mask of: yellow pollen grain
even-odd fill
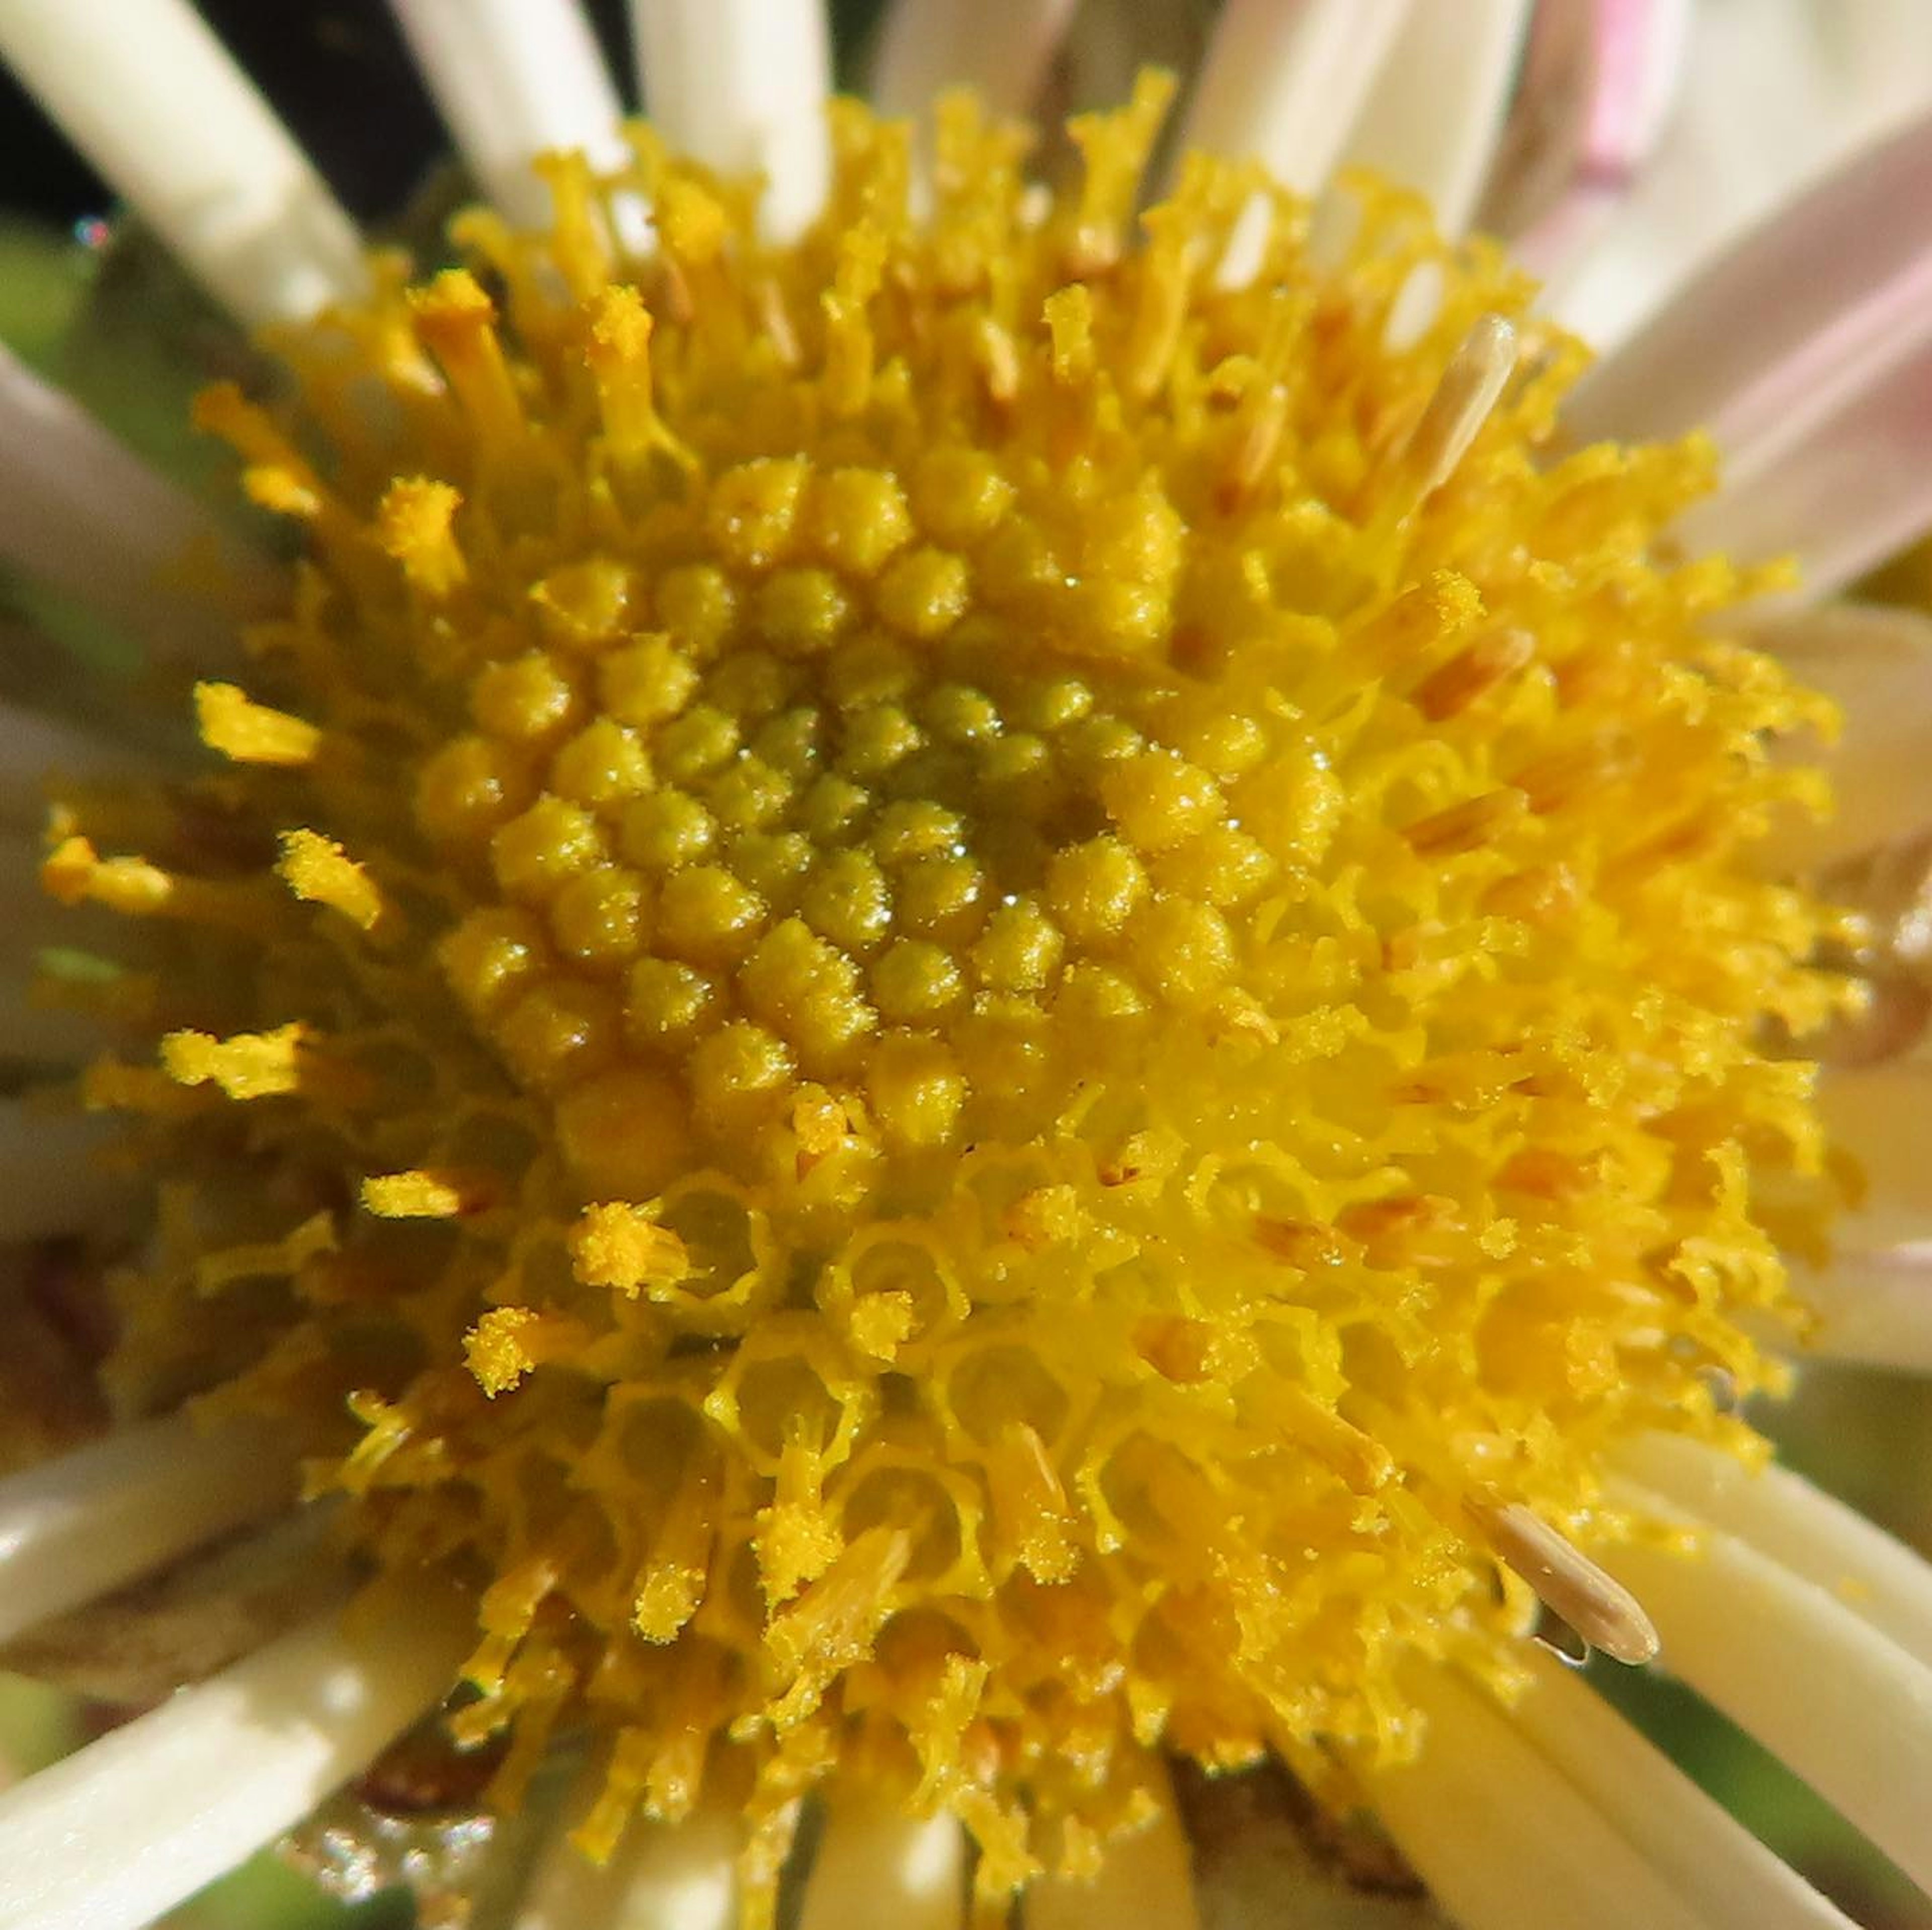
[[[1610,1581],[1621,1523],[1595,1506],[1619,1444],[1658,1428],[1738,1446],[1712,1389],[1775,1389],[1756,1335],[1802,1325],[1772,1233],[1817,1240],[1830,1196],[1802,1062],[1766,1053],[1850,1008],[1820,941],[1842,927],[1766,860],[1763,831],[1819,787],[1765,749],[1819,708],[1728,625],[1762,579],[1668,547],[1709,470],[1701,447],[1564,451],[1556,412],[1582,359],[1495,252],[1443,241],[1414,197],[1366,184],[1347,237],[1311,250],[1307,211],[1248,166],[1190,155],[1144,212],[1142,182],[1170,88],[1150,79],[1125,112],[1077,121],[1074,178],[1049,193],[1022,175],[1024,139],[962,94],[939,111],[928,208],[910,196],[910,135],[840,103],[826,218],[796,243],[763,238],[752,190],[673,156],[646,130],[619,177],[553,157],[549,233],[472,211],[450,231],[461,266],[278,342],[288,376],[262,403],[218,388],[200,414],[238,452],[242,487],[298,518],[285,606],[247,640],[279,710],[221,683],[196,696],[211,769],[166,789],[88,790],[58,816],[43,874],[54,898],[139,919],[83,1101],[130,1113],[167,1177],[154,1234],[130,1257],[121,1372],[282,1414],[373,1568],[440,1556],[479,1588],[464,1742],[500,1740],[506,1806],[556,1736],[585,1737],[606,1770],[583,1842],[725,1799],[744,1817],[746,1930],[764,1930],[802,1797],[860,1773],[970,1829],[985,1920],[1042,1869],[1088,1870],[1144,1816],[1150,1749],[1225,1768],[1273,1750],[1338,1803],[1420,1737],[1412,1672],[1441,1662],[1500,1683],[1544,1603],[1613,1655],[1646,1653],[1646,1624]],[[640,199],[658,226],[648,259],[615,246]],[[1258,231],[1262,271],[1229,283],[1228,250]],[[1418,276],[1440,291],[1420,328],[1400,302]]]

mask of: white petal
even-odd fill
[[[1749,1923],[1754,1930],[1849,1930],[1849,1920],[1757,1840],[1567,1668],[1551,1658],[1538,1656],[1531,1664],[1536,1683],[1510,1714],[1516,1725],[1660,1874],[1666,1877],[1714,1926]]]
[[[7,453],[0,468],[0,560],[153,641],[202,643],[217,625],[215,614],[165,581],[166,571],[196,556],[212,565],[238,561],[238,553],[200,506],[137,459],[74,402],[38,376],[0,345],[0,445]],[[0,0],[0,30],[4,30],[7,0]]]
[[[722,172],[764,173],[768,184],[760,217],[771,233],[783,239],[806,226],[822,207],[830,180],[830,148],[824,112],[830,85],[830,40],[822,0],[631,0],[644,98],[650,116],[674,146]]]
[[[0,0],[0,52],[98,170],[137,210],[220,304],[248,325],[306,318],[327,304],[360,295],[368,281],[355,227],[272,111],[187,0]]]
[[[908,1816],[895,1806],[862,1797],[833,1806],[806,1887],[800,1930],[840,1930],[870,1920],[890,1924],[894,1930],[958,1930],[962,1923],[964,1839],[959,1824],[949,1815],[922,1819]]]
[[[188,1691],[0,1797],[0,1867],[8,1875],[8,1930],[138,1930],[293,1824],[443,1696],[474,1633],[470,1613],[448,1599],[418,1590],[379,1615],[343,1619],[333,1612],[286,1635],[200,1687]]]
[[[100,1149],[116,1134],[115,1123],[99,1116],[45,1112],[38,1106],[12,1098],[0,1101],[0,1240],[30,1240],[79,1232],[104,1219],[118,1219],[138,1193],[133,1181],[101,1163]]]
[[[1466,226],[1481,189],[1501,127],[1532,10],[1530,0],[1418,0],[1374,82],[1342,154],[1344,164],[1368,166],[1428,195],[1443,231],[1456,234]]]
[[[1846,1607],[1928,1666],[1932,1668],[1932,1565],[1857,1513],[1787,1469],[1773,1464],[1754,1469],[1720,1449],[1682,1437],[1653,1434],[1641,1439],[1618,1455],[1618,1465],[1634,1479],[1698,1518],[1736,1536],[1792,1572],[1830,1591]]]
[[[0,1640],[122,1586],[219,1535],[290,1506],[296,1489],[292,1461],[262,1431],[252,1427],[202,1430],[180,1416],[134,1426],[0,1482]]]
[[[1195,1899],[1190,1851],[1174,1808],[1171,1789],[1162,1789],[1160,1812],[1148,1827],[1108,1845],[1099,1875],[1090,1884],[1048,1876],[1036,1881],[1026,1893],[1024,1908],[1027,1930],[1094,1930],[1094,1926],[1132,1924],[1136,1930],[1198,1930],[1201,1918]]]
[[[1907,0],[1703,0],[1692,12],[1688,73],[1661,146],[1554,304],[1559,318],[1600,346],[1621,341],[1711,255],[1825,170],[1932,101],[1932,10]]]
[[[1370,1788],[1376,1814],[1440,1904],[1465,1930],[1720,1930],[1682,1897],[1642,1853],[1516,1729],[1502,1711],[1441,1667],[1416,1671],[1415,1690],[1430,1725],[1416,1762],[1374,1776]]]
[[[51,778],[89,780],[107,775],[141,775],[134,753],[92,734],[74,722],[0,702],[0,826],[38,835],[44,826],[47,807],[47,783]]]
[[[1818,1108],[1832,1141],[1858,1161],[1867,1190],[1856,1206],[1835,1220],[1829,1230],[1832,1239],[1853,1251],[1932,1239],[1932,1158],[1927,1158],[1928,1130],[1932,1130],[1932,1065],[1892,1059],[1869,1067],[1828,1070],[1818,1082]]]
[[[1832,1359],[1894,1370],[1932,1374],[1932,1241],[1891,1247],[1846,1247],[1834,1251],[1829,1264],[1822,1270],[1794,1269],[1793,1288],[1818,1318],[1817,1331],[1807,1338],[1807,1350]]]
[[[1663,1637],[1662,1663],[1777,1755],[1922,1887],[1932,1886],[1932,1669],[1864,1620],[1833,1594],[1720,1530],[1710,1530],[1694,1557],[1636,1547],[1618,1550],[1613,1566],[1645,1604]],[[1632,1487],[1618,1499],[1666,1521],[1684,1518],[1667,1503]]]
[[[896,0],[880,31],[872,92],[876,106],[887,115],[923,116],[939,92],[950,87],[971,86],[995,113],[1023,113],[1036,95],[1074,10],[1074,0]]]
[[[1183,145],[1236,158],[1258,158],[1286,186],[1310,195],[1325,181],[1409,10],[1410,0],[1227,0],[1196,80]]]
[[[514,224],[532,227],[546,225],[551,217],[548,192],[530,167],[535,156],[550,149],[580,149],[600,167],[621,167],[628,156],[620,128],[622,110],[580,0],[391,0],[410,48],[472,172],[494,202]]]
[[[1805,763],[1824,762],[1831,777],[1835,808],[1824,824],[1796,823],[1779,830],[1778,856],[1781,865],[1804,868],[1858,854],[1932,823],[1932,619],[1914,610],[1838,602],[1784,616],[1753,626],[1750,638],[1785,663],[1802,682],[1832,697],[1843,711],[1842,735],[1828,753],[1814,740],[1792,744],[1790,754]]]

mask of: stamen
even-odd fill
[[[1534,1590],[1539,1599],[1593,1647],[1628,1665],[1648,1664],[1658,1653],[1658,1635],[1639,1600],[1549,1524],[1520,1503],[1496,1507],[1472,1503],[1469,1511],[1479,1521],[1499,1557]]]
[[[630,158],[619,130],[623,112],[580,0],[392,0],[409,46],[469,166],[490,199],[515,226],[541,229],[552,218],[549,194],[530,163],[545,150],[579,150],[600,170],[620,169]]]
[[[238,687],[226,683],[204,682],[196,685],[194,694],[198,726],[202,739],[208,747],[235,762],[296,767],[312,763],[321,742],[321,732],[306,721],[250,700]]]
[[[796,234],[820,211],[830,183],[831,163],[823,109],[831,89],[830,38],[822,0],[632,0],[631,13],[646,110],[670,145],[725,174],[762,173],[768,185],[760,217],[776,238]]]
[[[1514,326],[1501,315],[1490,314],[1474,324],[1447,367],[1419,421],[1390,466],[1389,513],[1406,516],[1451,477],[1501,396],[1515,366],[1518,337]]]
[[[920,1819],[876,1796],[860,1794],[834,1803],[806,1887],[799,1930],[843,1930],[860,1923],[890,1924],[894,1930],[956,1930],[960,1922],[964,1838],[958,1821],[949,1815]]]
[[[131,1428],[0,1483],[0,1639],[110,1591],[222,1533],[288,1505],[295,1488],[292,1463],[260,1429],[233,1426],[204,1431],[179,1416]]]
[[[1932,1887],[1932,1833],[1926,1829],[1926,1790],[1932,1785],[1932,1668],[1874,1628],[1830,1591],[1791,1572],[1720,1528],[1698,1533],[1698,1559],[1686,1560],[1682,1551],[1634,1546],[1619,1551],[1619,1566],[1642,1592],[1667,1649],[1672,1671],[1786,1763],[1923,1888]],[[1669,1505],[1634,1489],[1624,1501],[1667,1523],[1684,1521]]]
[[[480,1211],[493,1202],[499,1190],[494,1175],[445,1170],[418,1170],[364,1179],[361,1187],[361,1202],[366,1210],[379,1217],[396,1218],[444,1218],[464,1216]]]
[[[386,907],[382,893],[361,865],[350,859],[340,846],[304,828],[283,834],[283,853],[276,870],[296,898],[332,907],[364,932],[372,932],[383,918]]]
[[[59,5],[13,4],[0,9],[0,52],[100,173],[133,205],[222,304],[248,325],[308,319],[324,307],[362,296],[368,286],[356,229],[289,134],[187,0],[62,0]]]
[[[299,1820],[442,1696],[460,1662],[470,1631],[468,1610],[453,1597],[418,1588],[352,1613],[346,1628],[334,1612],[320,1617],[0,1797],[0,1867],[8,1872],[9,1930],[139,1930]]]
[[[379,504],[376,535],[382,550],[399,565],[410,585],[433,601],[445,601],[468,580],[468,565],[454,532],[454,516],[463,500],[459,492],[447,483],[418,478],[399,480],[391,485]]]

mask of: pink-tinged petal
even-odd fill
[[[1689,0],[1547,0],[1538,8],[1496,169],[1479,217],[1481,225],[1508,236],[1517,257],[1539,276],[1555,277],[1578,256],[1624,199],[1657,148],[1684,74]]]
[[[1840,161],[1932,105],[1932,8],[1905,0],[1705,0],[1691,11],[1682,87],[1656,147],[1586,253],[1558,276],[1551,303],[1559,319],[1600,348],[1624,340],[1690,275],[1742,232]]]
[[[1808,685],[1832,697],[1840,708],[1844,724],[1838,740],[1828,750],[1809,737],[1790,746],[1790,754],[1807,763],[1822,761],[1832,779],[1834,811],[1828,822],[1796,821],[1780,829],[1776,849],[1780,866],[1808,870],[1868,851],[1880,844],[1910,837],[1932,823],[1932,619],[1911,610],[1839,603],[1777,618],[1754,628],[1751,636]]]
[[[1427,195],[1444,232],[1459,232],[1468,225],[1500,135],[1532,10],[1529,0],[1466,0],[1454,7],[1435,1],[1415,8],[1375,81],[1342,156],[1345,164],[1367,166]]]
[[[1855,159],[1756,229],[1691,282],[1650,325],[1588,376],[1571,400],[1567,421],[1580,438],[1658,439],[1706,428],[1717,439],[1726,464],[1720,496],[1685,520],[1685,540],[1763,557],[1793,545],[1824,588],[1909,535],[1932,496],[1909,451],[1932,421],[1932,242],[1922,217],[1932,187],[1932,114]]]
[[[1074,0],[896,0],[880,32],[871,96],[880,112],[895,115],[924,115],[937,94],[947,87],[972,86],[992,111],[1004,114],[1023,113],[1032,105],[1074,12]]]

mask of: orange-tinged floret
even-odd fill
[[[1720,628],[1748,583],[1724,563],[1664,561],[1658,533],[1708,479],[1703,448],[1562,451],[1553,416],[1580,357],[1486,245],[1447,246],[1408,199],[1364,186],[1353,238],[1325,265],[1304,246],[1305,209],[1246,169],[1190,160],[1169,201],[1130,217],[1163,90],[1150,82],[1125,114],[1077,123],[1084,179],[1029,213],[1013,134],[945,106],[931,217],[908,209],[906,132],[840,105],[832,205],[797,244],[761,241],[746,196],[643,143],[634,178],[660,215],[656,253],[621,259],[578,202],[550,238],[460,221],[472,267],[280,343],[301,391],[288,424],[225,392],[204,411],[310,530],[288,614],[255,633],[247,685],[202,687],[203,737],[227,761],[146,854],[110,856],[82,801],[46,865],[56,895],[166,919],[187,969],[154,1053],[193,1105],[113,1077],[195,1200],[131,1280],[124,1377],[280,1413],[353,1503],[350,1533],[374,1564],[446,1563],[480,1593],[465,1739],[511,1730],[507,1800],[558,1721],[591,1725],[609,1780],[580,1840],[605,1854],[634,1813],[680,1816],[706,1787],[736,1793],[752,1821],[747,1911],[760,1921],[800,1789],[863,1774],[972,1828],[988,1907],[1042,1867],[1088,1868],[1107,1835],[1142,1815],[1151,1746],[1228,1766],[1272,1749],[1325,1790],[1417,1742],[1403,1668],[1448,1656],[1500,1680],[1534,1604],[1487,1523],[1534,1521],[1590,1546],[1622,1531],[1601,1499],[1605,1455],[1644,1428],[1742,1440],[1712,1390],[1773,1381],[1744,1319],[1796,1318],[1755,1194],[1817,1164],[1806,1066],[1763,1052],[1766,1021],[1802,1035],[1841,996],[1809,966],[1824,915],[1753,859],[1772,808],[1808,790],[1762,748],[1819,708]],[[1522,355],[1488,415],[1466,421],[1467,340],[1493,343],[1514,317]],[[1269,217],[1260,277],[1223,286],[1218,261],[1253,196]],[[1395,331],[1422,273],[1441,289],[1420,329]],[[328,488],[292,452],[330,445]]]

